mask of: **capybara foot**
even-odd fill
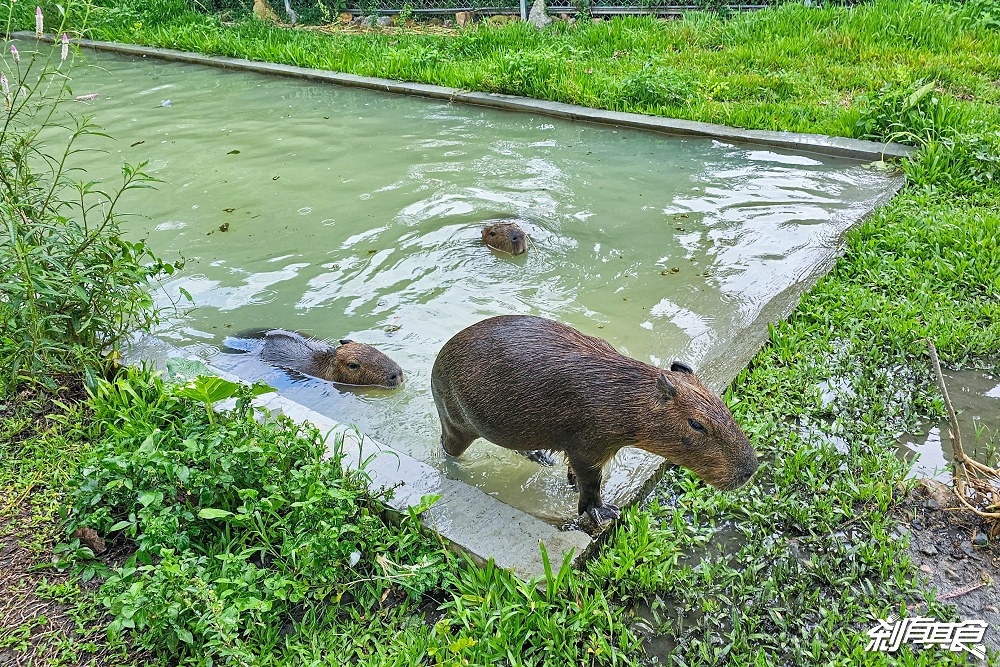
[[[606,521],[618,519],[621,515],[621,509],[613,504],[606,503],[602,505],[590,508],[587,513],[598,528]]]
[[[537,463],[543,466],[550,467],[555,466],[555,460],[544,450],[519,450],[517,452],[529,460]]]

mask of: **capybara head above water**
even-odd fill
[[[515,255],[523,254],[527,249],[527,237],[524,231],[517,225],[511,222],[498,222],[484,228],[482,232],[482,242],[493,249]]]
[[[336,347],[291,331],[273,330],[266,333],[260,355],[265,362],[294,370],[329,381],[350,385],[396,388],[404,382],[403,370],[390,358],[372,346],[345,339]]]
[[[711,485],[730,491],[748,482],[758,465],[754,450],[723,401],[700,383],[690,367],[677,361],[666,371],[619,354],[609,343],[548,319],[526,316],[499,316],[479,322],[454,335],[441,350],[432,369],[431,388],[442,424],[442,445],[449,455],[460,456],[478,436],[508,449],[562,451],[568,459],[570,479],[579,485],[579,513],[588,513],[598,525],[604,519],[618,517],[619,509],[603,502],[600,491],[602,467],[622,448],[631,445],[662,456],[673,463],[690,469]]]

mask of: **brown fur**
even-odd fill
[[[336,347],[294,332],[279,329],[262,332],[263,343],[259,351],[262,360],[273,365],[293,370],[322,379],[343,384],[395,388],[404,381],[402,369],[387,356],[371,346],[343,339],[340,345]]]
[[[499,222],[483,228],[482,237],[483,243],[494,249],[514,255],[523,254],[527,249],[527,236],[519,226],[511,222]]]
[[[580,514],[587,513],[596,521],[618,516],[618,508],[603,503],[600,490],[602,468],[622,447],[633,446],[665,457],[669,461],[692,470],[709,484],[728,491],[746,483],[759,466],[749,441],[722,400],[702,384],[687,365],[676,362],[668,372],[620,354],[608,343],[551,320],[527,316],[500,316],[481,321],[456,334],[441,350],[431,371],[432,392],[442,425],[442,446],[449,455],[460,456],[478,436],[509,449],[563,451],[568,459],[571,481],[578,481]]]

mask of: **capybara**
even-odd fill
[[[443,346],[432,367],[431,388],[442,426],[441,443],[446,453],[459,457],[478,436],[511,450],[563,451],[569,464],[569,479],[579,487],[579,512],[588,514],[597,525],[620,514],[620,509],[601,500],[602,467],[624,446],[638,447],[694,471],[703,481],[727,491],[744,485],[758,468],[755,452],[724,402],[700,382],[689,366],[675,361],[668,372],[620,354],[608,343],[554,321],[532,316],[495,316],[460,331]]]
[[[395,388],[402,384],[404,377],[401,368],[391,359],[373,347],[345,339],[336,347],[292,331],[276,329],[272,330],[254,330],[240,335],[247,338],[261,338],[263,342],[259,350],[260,358],[267,363],[296,371],[325,380],[349,385],[372,386]]]
[[[517,256],[527,251],[527,237],[523,230],[515,223],[507,221],[503,221],[485,227],[482,232],[482,242],[491,248]]]

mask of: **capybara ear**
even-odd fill
[[[680,372],[693,375],[694,373],[693,369],[688,365],[676,359],[670,366],[670,370],[673,372]]]
[[[675,387],[665,375],[661,374],[657,379],[656,384],[657,388],[660,393],[661,400],[665,403],[676,396],[677,392]]]
[[[340,344],[345,345],[353,342],[352,340],[348,339],[342,339],[338,342],[340,342]]]

